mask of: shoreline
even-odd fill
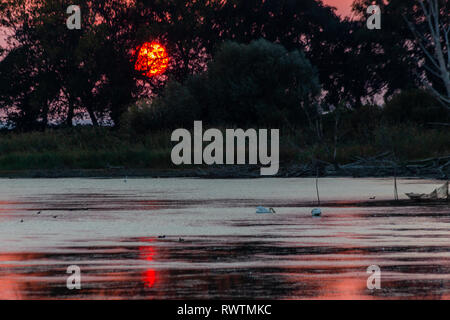
[[[391,168],[383,166],[357,166],[353,167],[341,166],[337,168],[328,166],[316,168],[309,165],[293,165],[284,167],[280,167],[278,174],[271,176],[261,176],[259,172],[260,167],[244,165],[240,166],[233,165],[233,166],[210,167],[153,169],[135,168],[115,168],[93,169],[39,169],[17,170],[0,170],[0,178],[18,179],[23,178],[48,178],[52,179],[65,178],[176,178],[232,179],[251,179],[274,178],[292,178],[297,177],[312,178],[316,177],[315,171],[318,170],[320,178],[388,178],[396,176],[400,178],[447,180],[450,178],[450,170],[443,171],[442,168],[430,168],[419,172],[403,168]]]

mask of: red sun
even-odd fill
[[[164,47],[158,43],[153,42],[148,44],[148,42],[141,45],[138,49],[137,59],[135,65],[135,71],[142,72],[145,76],[150,77],[160,75],[164,73],[168,67],[169,59],[168,53]]]

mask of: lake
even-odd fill
[[[311,213],[316,198],[315,180],[306,178],[213,180],[203,179],[0,179],[0,299],[318,299],[450,299],[450,208],[448,204],[434,205],[411,205],[373,204],[393,198],[393,180],[387,179],[323,178],[319,182],[323,216],[315,219]],[[398,182],[400,198],[405,199],[404,192],[430,192],[444,182],[428,180],[403,179]],[[81,268],[81,290],[70,290],[66,287],[67,269],[71,264]],[[381,289],[367,289],[367,268],[372,265],[380,266],[381,274]],[[255,214],[256,206],[274,207],[276,214]]]

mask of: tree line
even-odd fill
[[[182,0],[97,0],[81,1],[82,25],[81,30],[68,30],[65,23],[67,18],[66,9],[72,3],[64,0],[19,0],[2,2],[0,6],[0,26],[12,31],[9,45],[0,50],[4,57],[0,62],[0,111],[17,131],[43,129],[52,124],[71,126],[78,115],[87,113],[94,127],[106,120],[119,127],[129,106],[144,98],[176,105],[171,112],[186,105],[194,112],[211,101],[220,101],[212,111],[211,118],[236,124],[265,123],[285,123],[285,119],[299,119],[312,122],[316,111],[326,111],[331,106],[356,110],[381,98],[389,101],[396,93],[427,85],[435,91],[446,94],[446,83],[425,62],[424,49],[434,54],[433,41],[417,42],[419,33],[425,40],[434,35],[427,27],[426,15],[416,0],[375,1],[382,8],[382,30],[368,30],[365,25],[366,9],[373,1],[355,0],[353,7],[358,20],[340,19],[332,9],[318,0],[235,0],[219,1],[201,0],[189,2]],[[156,40],[165,46],[170,56],[170,65],[164,76],[147,78],[133,69],[136,49],[142,42]],[[175,101],[182,90],[189,93],[200,91],[213,93],[202,103],[199,94],[189,101]],[[439,15],[444,28],[448,28],[449,1],[439,1]],[[438,39],[449,55],[444,32]],[[264,76],[246,66],[260,66]],[[244,61],[253,51],[255,60]],[[274,116],[265,120],[263,114]]]

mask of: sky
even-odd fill
[[[351,5],[353,1],[354,0],[324,0],[324,3],[331,6],[335,7],[338,9],[337,13],[342,16],[350,16],[351,14]]]
[[[343,16],[351,16],[351,5],[354,0],[324,0],[322,1],[326,4],[337,8],[337,14]],[[0,32],[0,45],[5,45],[4,38],[5,37],[1,29]]]

